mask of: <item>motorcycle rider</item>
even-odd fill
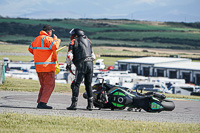
[[[88,104],[87,109],[91,111],[93,107],[93,102],[92,89],[91,82],[92,84],[93,68],[93,62],[95,59],[96,58],[95,55],[92,50],[91,43],[91,42],[85,34],[83,30],[79,29],[73,29],[69,32],[71,35],[71,41],[69,44],[67,56],[67,61],[69,65],[73,60],[73,62],[76,67],[75,78],[71,85],[72,92],[72,96],[71,100],[72,100],[71,106],[66,109],[69,110],[76,110],[79,92],[79,88],[81,83],[83,80],[84,79],[85,88],[88,96]]]

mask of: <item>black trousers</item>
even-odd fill
[[[91,61],[89,62],[82,62],[77,64],[76,67],[75,79],[71,86],[72,92],[72,96],[74,97],[78,97],[79,93],[79,89],[80,85],[84,78],[84,81],[85,87],[88,97],[88,98],[92,97],[92,86],[91,86],[93,74],[93,62]]]

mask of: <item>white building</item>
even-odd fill
[[[129,59],[123,60],[119,60],[117,61],[118,63],[119,70],[129,70],[129,72],[138,74],[139,75],[147,76],[164,77],[181,79],[185,79],[187,84],[188,82],[194,83],[200,86],[200,63],[196,62],[192,62],[192,60],[191,59],[181,58],[177,58],[159,57],[142,57],[144,58]]]

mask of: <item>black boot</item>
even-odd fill
[[[93,105],[93,97],[89,97],[91,98],[88,98],[88,104],[87,109],[90,111],[92,111]]]
[[[37,108],[42,109],[52,109],[52,107],[51,106],[47,106],[46,103],[42,102],[40,102],[39,104],[38,102]]]
[[[71,106],[66,109],[68,110],[76,110],[77,108],[76,109],[78,98],[79,97],[72,97],[71,101],[72,100]]]

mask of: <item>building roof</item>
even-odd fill
[[[177,69],[192,70],[196,70],[200,71],[200,62],[172,62],[174,63],[170,63],[158,64],[154,65],[154,68],[168,68]]]
[[[163,57],[144,57],[142,58],[127,59],[123,60],[118,60],[118,63],[132,63],[145,64],[149,64],[151,65],[164,63],[168,63],[171,62],[169,63],[176,62],[184,62],[182,61],[186,62],[190,62],[193,60],[184,58],[179,58]]]

